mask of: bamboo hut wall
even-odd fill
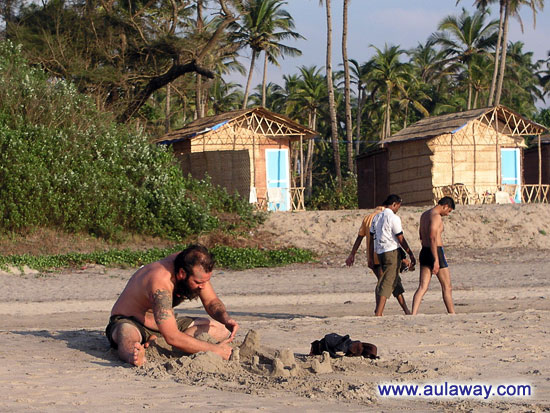
[[[190,174],[196,179],[202,179],[208,174],[213,184],[223,187],[231,194],[237,193],[247,199],[249,195],[251,174],[249,168],[249,152],[246,150],[230,150],[226,151],[212,151],[178,154],[184,176]]]
[[[422,205],[429,204],[432,199],[432,161],[431,157],[432,153],[426,144],[425,140],[398,142],[388,145],[388,150],[389,154],[388,158],[389,192],[399,194],[403,199],[404,205]]]
[[[358,196],[358,206],[363,209],[374,208],[382,203],[386,198],[389,193],[388,172],[388,151],[384,149],[359,156],[356,160],[357,164]]]
[[[495,154],[498,145],[498,159],[500,159],[500,148],[520,148],[523,144],[505,134],[497,133],[494,129],[474,120],[452,136],[448,133],[429,140],[428,145],[433,152],[433,186],[442,186],[460,183],[473,188],[475,186],[476,192],[482,192],[486,190],[494,191],[498,184],[499,169],[500,165]],[[451,156],[451,141],[453,158]],[[454,170],[454,183],[453,180],[453,168]]]
[[[290,139],[279,137],[276,139],[257,133],[245,127],[236,126],[228,124],[223,127],[192,139],[190,149],[191,153],[207,151],[226,151],[230,150],[237,151],[244,150],[248,151],[250,178],[250,185],[254,186],[255,182],[257,196],[265,198],[267,191],[266,162],[265,153],[267,149],[288,149],[290,154]]]

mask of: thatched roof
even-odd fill
[[[300,136],[304,139],[310,139],[318,135],[318,133],[303,126],[287,117],[270,111],[262,107],[251,108],[231,111],[195,120],[182,128],[171,132],[154,141],[154,143],[164,144],[168,144],[196,137],[218,129],[222,127],[226,124],[240,120],[244,117],[250,117],[254,114],[258,117],[278,124],[278,134],[266,135],[272,138],[289,138],[292,140],[298,140]]]
[[[425,118],[405,128],[388,138],[380,142],[381,145],[389,143],[433,138],[440,135],[457,132],[471,121],[481,118],[486,114],[496,109],[496,113],[499,121],[499,131],[513,136],[517,136],[529,134],[540,134],[548,129],[534,122],[527,119],[515,112],[502,106],[498,106],[497,108],[489,107]],[[519,134],[515,133],[507,127],[509,118],[512,117],[522,121],[525,126],[525,133]]]

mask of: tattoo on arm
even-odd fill
[[[157,289],[153,295],[153,303],[152,308],[155,320],[158,325],[162,324],[166,320],[174,317],[174,313],[172,307],[172,294],[165,290]]]

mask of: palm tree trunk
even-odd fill
[[[330,0],[326,0],[327,32],[326,70],[326,77],[328,90],[331,131],[332,147],[333,151],[334,163],[337,181],[338,190],[341,191],[342,187],[342,179],[339,148],[338,142],[337,121],[334,94],[334,90],[332,74],[332,51],[331,46],[332,33],[331,10],[331,5]]]
[[[170,132],[171,104],[171,86],[169,83],[166,87],[166,91],[165,112],[165,133],[166,133]]]
[[[469,110],[471,109],[472,95],[472,89],[471,78],[469,78],[468,83],[468,95],[467,106],[467,110]]]
[[[356,154],[359,154],[360,150],[361,127],[362,117],[362,109],[364,100],[363,95],[364,94],[366,95],[363,90],[363,88],[359,84],[358,91],[357,107],[356,126]]]
[[[391,90],[392,89],[388,88],[386,94],[386,105],[384,117],[384,125],[382,135],[383,140],[391,135],[391,124],[390,120],[391,112],[390,106],[391,102]]]
[[[504,26],[503,31],[502,48],[501,59],[499,67],[499,74],[495,100],[495,106],[499,106],[502,93],[503,82],[506,66],[507,44],[508,30],[509,12],[510,4],[510,0],[505,0]]]
[[[353,143],[352,120],[350,96],[350,78],[349,63],[347,53],[347,41],[348,19],[348,4],[349,0],[343,0],[343,19],[342,42],[342,55],[344,67],[345,85],[345,113],[346,135],[347,160],[348,166],[348,170],[355,172],[355,165],[353,161]]]
[[[203,117],[202,102],[203,102],[202,95],[202,77],[201,75],[197,73],[196,75],[195,90],[195,106],[196,114],[195,119],[199,119]]]
[[[267,75],[268,59],[268,55],[266,50],[264,50],[264,66],[263,70],[262,91],[262,107],[266,107],[266,93]]]
[[[312,169],[313,165],[314,145],[314,140],[310,139],[308,142],[308,146],[306,158],[307,173],[306,175],[307,179],[306,188],[306,198],[310,199],[312,195]],[[309,127],[316,132],[317,115],[317,111],[318,110],[314,109]]]
[[[202,76],[197,73],[196,76],[195,90],[196,116],[197,119],[204,117],[203,103],[202,90]],[[197,10],[196,8],[197,15],[196,26],[199,37],[202,33],[204,28],[202,12],[203,10],[202,0],[197,0]]]
[[[252,78],[252,75],[255,62],[256,58],[256,52],[252,50],[252,54],[249,72],[246,85],[242,108],[244,109],[247,107],[249,91]]]
[[[489,94],[488,103],[488,107],[492,106],[495,92],[499,62],[500,52],[502,45],[503,24],[504,20],[504,6],[505,0],[500,0],[500,8],[499,29],[497,43],[495,50],[494,66],[492,79],[491,86]]]

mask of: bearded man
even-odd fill
[[[140,366],[145,363],[145,348],[161,334],[168,344],[188,354],[209,351],[216,353],[226,360],[230,357],[232,350],[229,344],[234,338],[239,327],[238,323],[229,316],[222,301],[218,298],[210,282],[214,265],[213,257],[205,247],[200,245],[192,245],[181,252],[141,267],[129,280],[125,288],[112,308],[110,320],[105,332],[112,348],[117,349],[120,359],[133,365]],[[205,309],[212,319],[206,318],[176,317],[173,308],[186,299],[191,300],[199,297]],[[214,344],[195,338],[203,333],[207,333],[219,343]]]

